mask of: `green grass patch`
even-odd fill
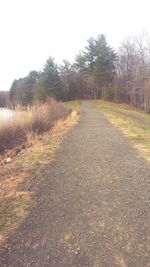
[[[75,101],[70,101],[64,102],[64,105],[68,108],[72,110],[78,110],[80,107],[82,102],[79,100],[73,100]]]
[[[18,218],[22,216],[22,214],[25,214],[25,210],[30,207],[31,207],[31,202],[28,201],[28,199],[21,199],[7,204],[0,207],[0,218],[1,216],[0,225],[0,230],[1,230],[8,227],[6,226],[9,225],[10,227],[10,223],[12,226],[18,219]]]

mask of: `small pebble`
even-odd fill
[[[75,252],[75,255],[78,255],[80,252],[80,248],[79,246]]]

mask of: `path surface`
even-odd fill
[[[83,110],[80,123],[68,135],[57,154],[55,161],[50,163],[41,175],[42,181],[37,196],[37,207],[32,210],[27,219],[10,239],[10,244],[9,248],[2,252],[2,256],[1,266],[11,266],[18,267],[26,266],[75,267],[80,266],[84,267],[88,266],[93,267],[113,267],[117,266],[124,267],[145,267],[150,266],[150,211],[149,207],[150,203],[149,187],[150,177],[150,165],[140,158],[136,154],[125,137],[113,126],[108,121],[103,115],[95,111],[89,103],[83,103]]]

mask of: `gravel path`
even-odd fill
[[[2,260],[0,266],[9,266],[18,267],[26,266],[75,267],[80,266],[84,267],[88,266],[93,267],[145,267],[150,266],[150,196],[149,192],[150,184],[150,165],[138,156],[126,138],[122,135],[120,131],[110,124],[106,118],[101,114],[95,111],[90,104],[85,102],[83,103],[81,121],[68,135],[57,154],[55,161],[51,162],[40,175],[41,181],[39,188],[36,194],[37,201],[37,205],[31,212],[26,220],[9,240],[10,244],[8,248],[2,252],[1,256]]]

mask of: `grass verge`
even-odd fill
[[[97,106],[98,110],[104,114],[109,120],[112,123],[119,128],[120,128],[123,133],[131,140],[133,145],[140,153],[145,159],[150,160],[150,126],[149,122],[150,118],[150,115],[140,111],[139,110],[134,108],[130,108],[129,106],[122,104],[117,104],[106,102],[102,100],[99,100],[94,102]],[[124,111],[128,111],[127,113]]]
[[[24,151],[24,153],[15,158],[15,160],[9,164],[4,166],[0,170],[0,188],[1,192],[0,197],[0,245],[8,246],[5,241],[9,235],[19,224],[28,214],[30,209],[35,205],[34,199],[35,191],[42,179],[40,175],[42,168],[46,168],[48,165],[50,160],[52,160],[60,144],[65,136],[65,133],[77,124],[79,116],[77,112],[73,111],[64,119],[58,120],[54,123],[54,127],[48,132],[41,136],[37,136],[34,141],[34,143],[31,147]]]

